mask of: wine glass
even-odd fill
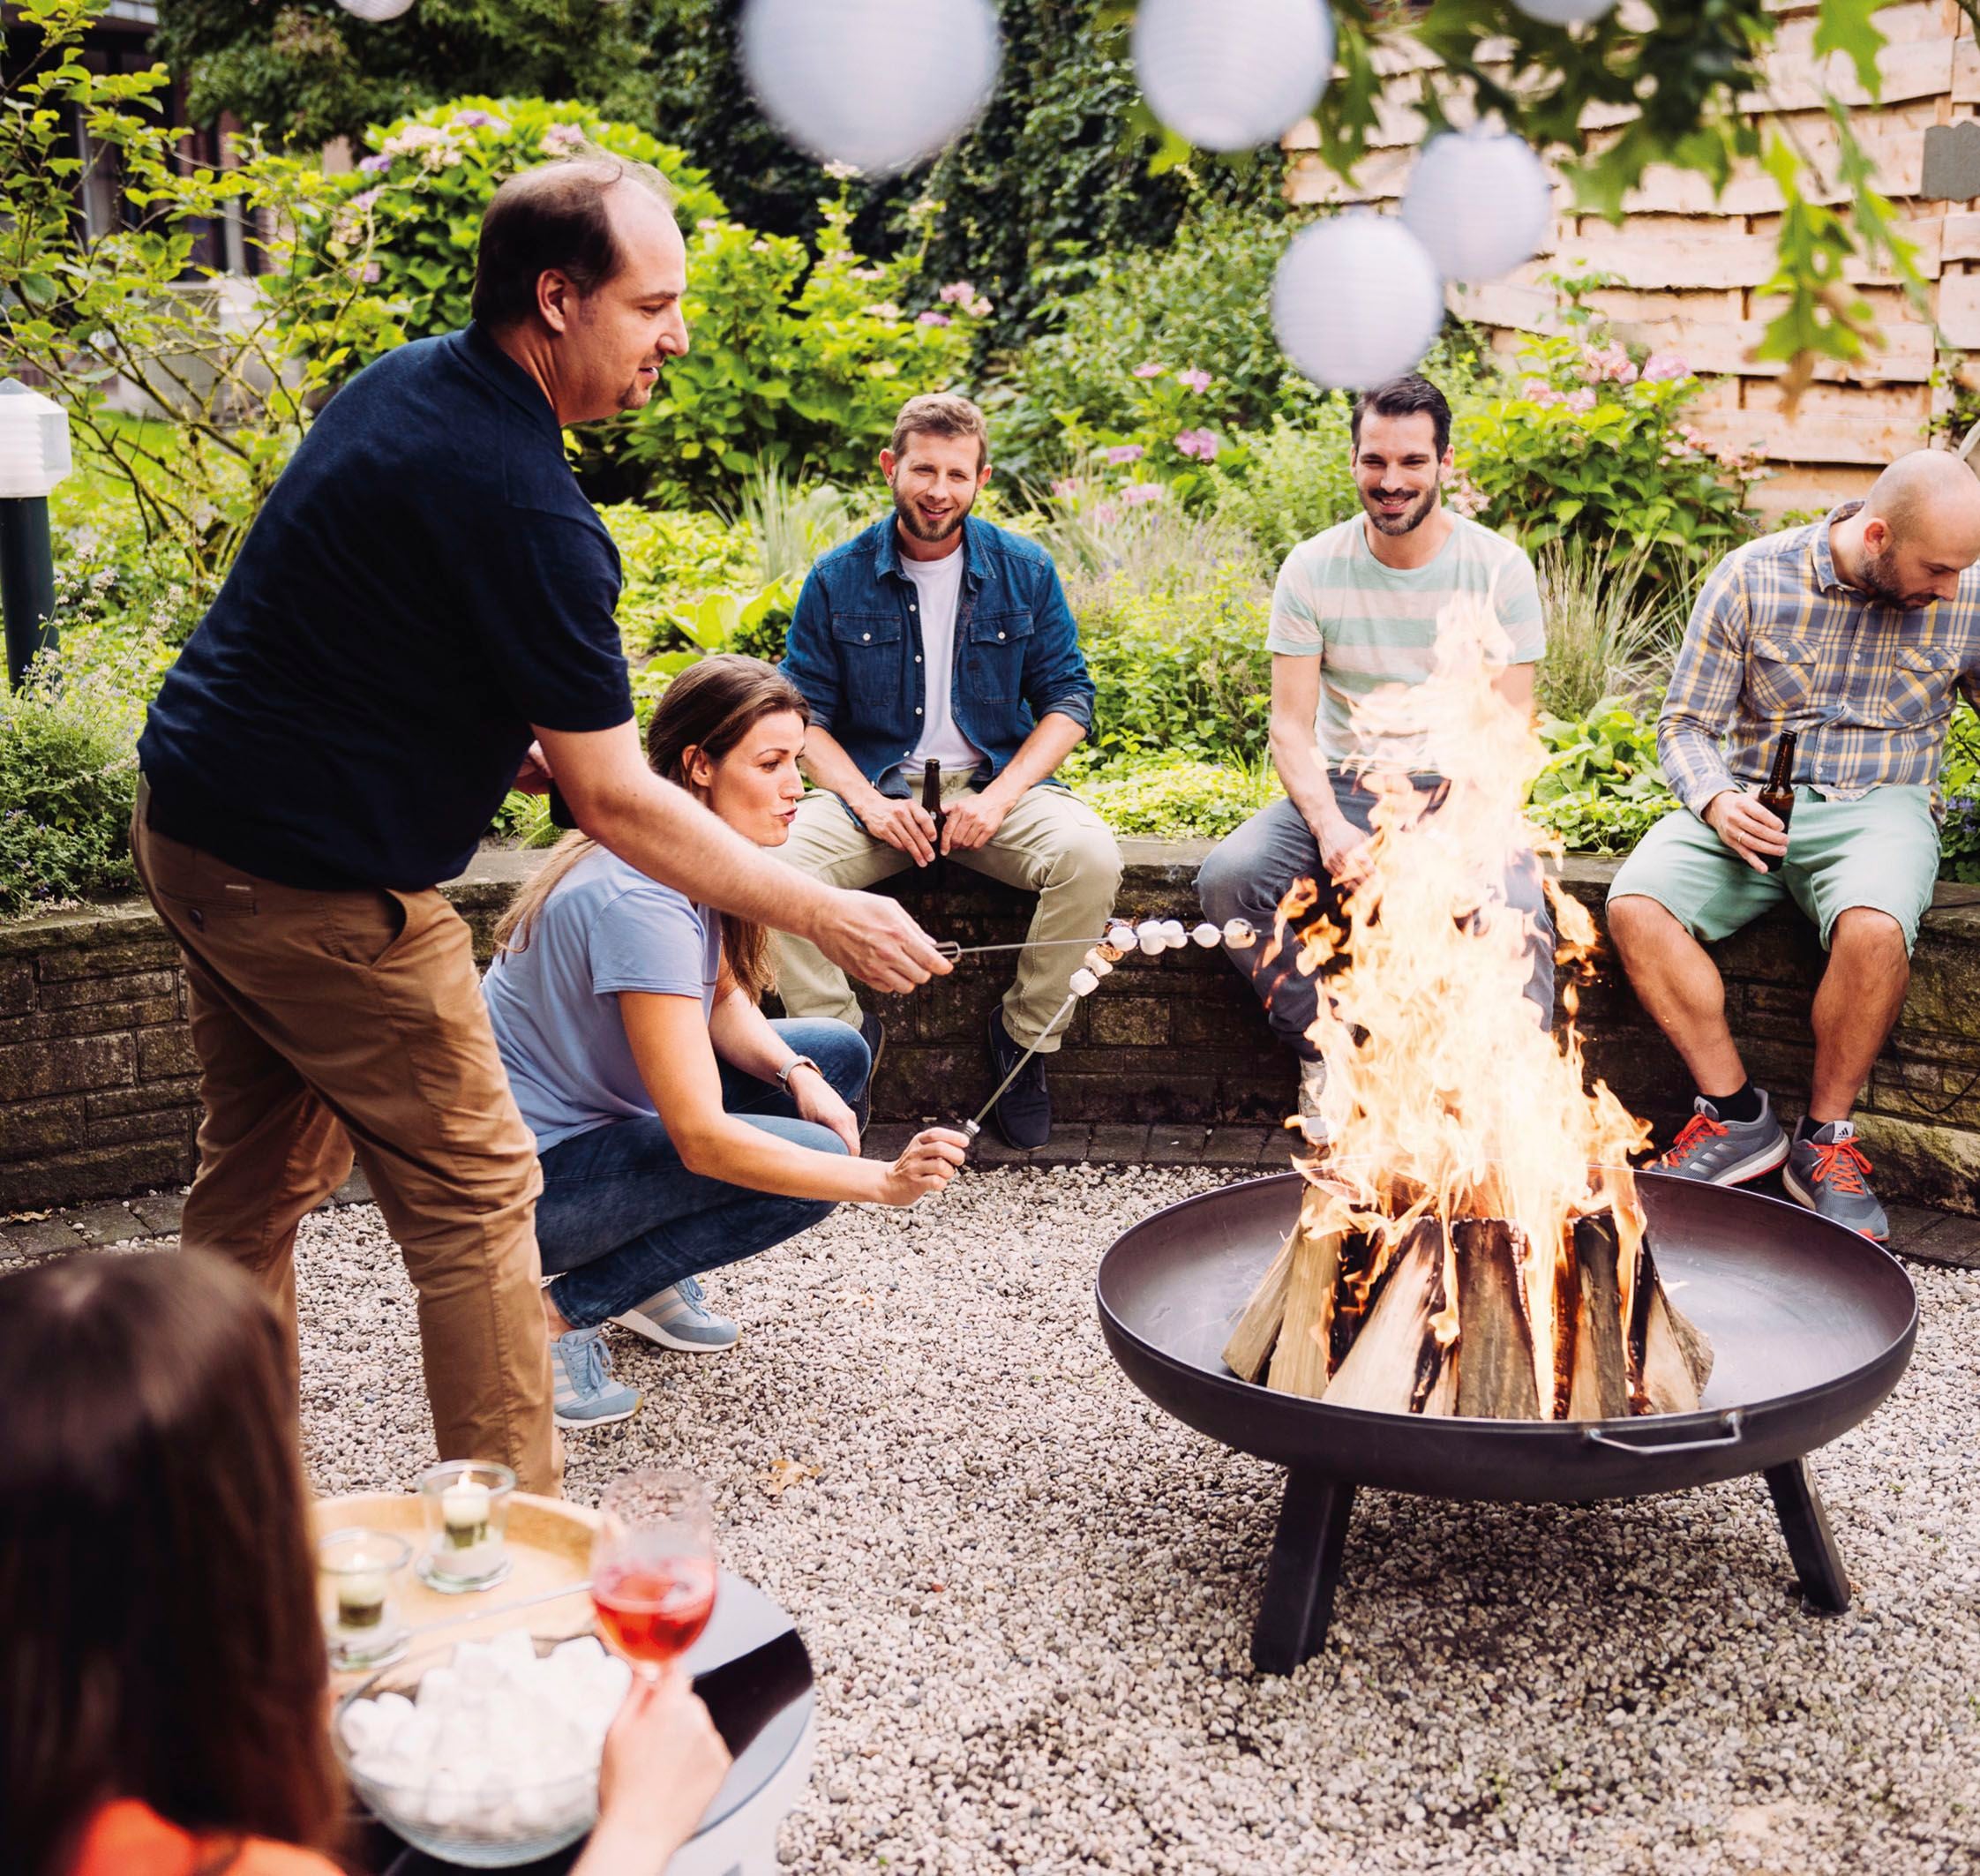
[[[707,1486],[690,1475],[642,1467],[622,1475],[604,1492],[591,1550],[591,1593],[601,1635],[644,1678],[654,1682],[701,1634],[712,1613],[716,1581],[711,1500]]]

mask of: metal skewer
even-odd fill
[[[1079,1000],[1078,993],[1075,992],[1069,994],[1054,1016],[1047,1024],[1036,1042],[1027,1048],[974,1117],[964,1122],[962,1130],[971,1141],[981,1133],[982,1123],[1002,1094],[1010,1086],[1030,1060]]]
[[[409,1639],[422,1637],[452,1627],[486,1620],[591,1590],[591,1580],[588,1578],[558,1588],[501,1603],[493,1607],[462,1613],[414,1626],[405,1632]]]
[[[952,963],[961,957],[1039,948],[1057,948],[1076,947],[1086,950],[1106,941],[1101,938],[1088,940],[1029,941],[965,947],[952,940],[934,941],[934,949]]]

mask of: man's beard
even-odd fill
[[[1401,536],[1414,530],[1426,518],[1437,500],[1441,488],[1441,473],[1417,503],[1403,510],[1400,514],[1391,516],[1379,511],[1371,494],[1363,492],[1362,499],[1365,513],[1378,531],[1389,536]]]
[[[1856,582],[1873,598],[1882,604],[1900,611],[1914,610],[1931,602],[1933,596],[1916,597],[1904,593],[1895,582],[1895,551],[1888,546],[1881,554],[1872,554],[1866,550],[1859,563]]]
[[[970,499],[958,504],[943,523],[932,530],[915,509],[911,502],[903,498],[896,488],[890,484],[897,517],[904,529],[915,539],[929,544],[936,544],[949,538],[961,525],[973,503],[973,492]]]

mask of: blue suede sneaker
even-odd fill
[[[690,1277],[655,1294],[631,1310],[611,1320],[660,1346],[678,1352],[717,1353],[732,1347],[740,1336],[739,1324],[708,1309],[699,1280]]]
[[[611,1357],[604,1339],[602,1325],[552,1337],[550,1342],[554,1384],[553,1418],[559,1427],[574,1429],[612,1424],[631,1418],[641,1403],[638,1390],[611,1378]]]

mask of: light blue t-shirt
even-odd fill
[[[485,974],[482,987],[498,1045],[522,1118],[536,1135],[539,1152],[611,1122],[652,1116],[656,1110],[637,1069],[617,1002],[617,993],[630,991],[699,996],[706,1016],[712,1012],[721,953],[720,914],[649,878],[607,850],[599,847],[577,863],[539,909],[525,947],[500,954]]]

